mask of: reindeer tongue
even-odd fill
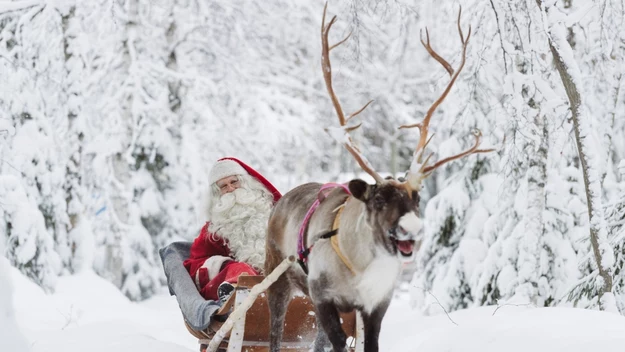
[[[414,246],[414,241],[410,240],[405,240],[407,241],[397,241],[397,246],[400,252],[401,252],[404,254],[411,254],[413,250]]]

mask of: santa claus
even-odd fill
[[[209,221],[205,225],[191,247],[190,257],[183,264],[194,280],[198,289],[203,297],[210,300],[225,300],[232,291],[239,275],[244,274],[257,275],[262,271],[265,257],[265,243],[267,224],[271,209],[281,196],[280,192],[268,181],[253,168],[234,158],[221,158],[212,168],[209,175],[210,188],[208,206]]]

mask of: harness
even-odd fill
[[[307,248],[304,243],[304,237],[310,219],[320,204],[322,200],[326,198],[327,194],[332,190],[338,187],[342,188],[347,194],[351,196],[351,193],[345,184],[329,183],[322,185],[317,198],[311,206],[305,216],[299,229],[298,236],[298,262],[305,273],[308,274],[307,259],[314,245],[314,243]],[[340,217],[344,208],[345,202],[335,209],[337,213],[333,223],[332,230],[321,235],[319,239],[330,239],[332,247],[338,256],[354,275],[355,271],[349,260],[340,250],[337,234],[338,234],[338,226],[340,222]]]

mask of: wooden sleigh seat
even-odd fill
[[[247,312],[245,318],[235,324],[232,330],[220,344],[218,351],[236,352],[240,351],[253,352],[269,351],[269,343],[270,323],[268,301],[265,293],[261,293]],[[296,352],[309,351],[316,337],[317,331],[314,308],[310,298],[303,296],[296,296],[291,301],[286,314],[285,325],[281,347],[281,351]],[[187,328],[191,334],[199,339],[200,350],[204,351],[206,347],[215,334],[224,323],[229,312],[236,308],[247,296],[250,289],[263,280],[265,276],[251,276],[243,275],[239,279],[234,293],[215,315],[207,329],[203,331],[194,330],[186,324]],[[350,351],[361,351],[363,348],[356,348],[356,344],[362,345],[362,338],[356,338],[363,335],[362,324],[358,323],[355,312],[349,313],[341,313],[342,325],[350,343]]]

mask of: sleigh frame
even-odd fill
[[[207,329],[200,331],[195,330],[185,323],[190,333],[198,339],[201,352],[219,351],[224,352],[262,352],[269,351],[269,339],[270,325],[268,301],[262,285],[265,276],[255,276],[241,275],[238,280],[235,291],[219,310],[215,314]],[[289,305],[286,314],[284,331],[280,351],[291,352],[305,352],[311,350],[316,336],[317,330],[314,307],[309,297],[303,296],[294,296]],[[348,313],[341,313],[342,327],[348,338],[348,351],[353,352],[364,352],[364,327],[360,316],[357,312],[353,311]],[[224,326],[229,324],[233,327],[224,336]],[[250,299],[254,302],[249,304]],[[257,290],[252,290],[257,286]]]

